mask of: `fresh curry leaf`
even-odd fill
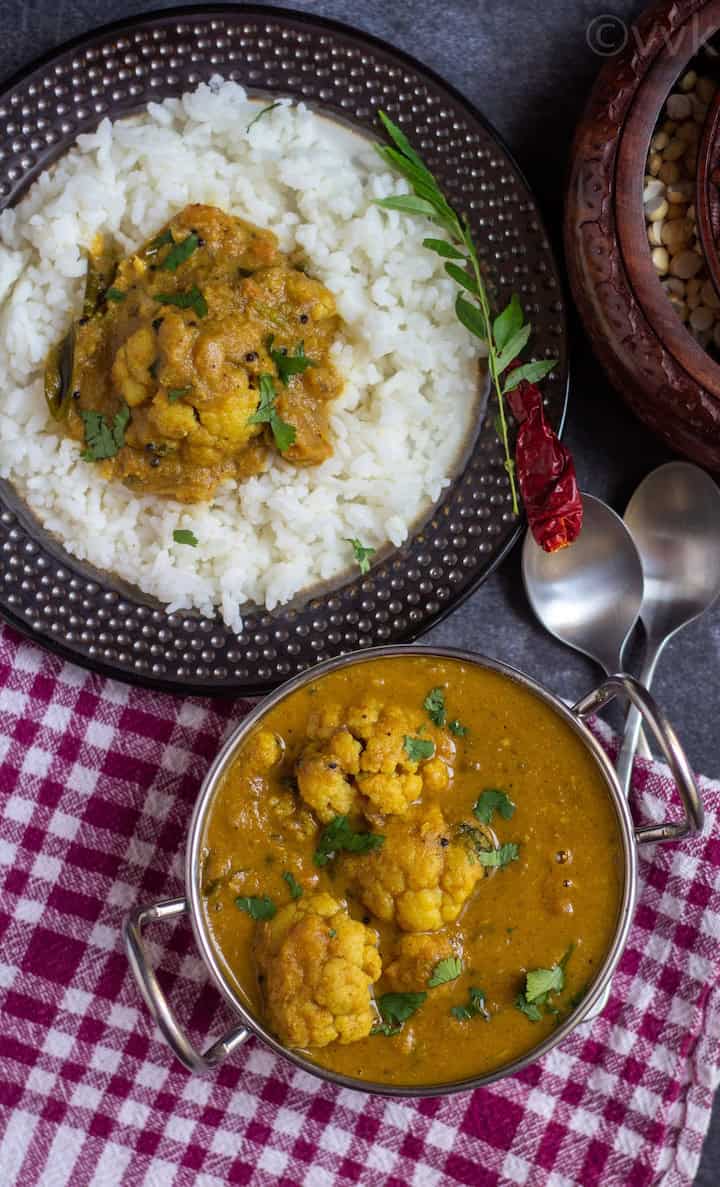
[[[380,996],[376,1002],[382,1021],[374,1027],[372,1033],[388,1036],[399,1033],[403,1024],[417,1011],[427,998],[426,991],[403,993],[387,993]]]
[[[443,688],[439,686],[432,689],[427,695],[423,703],[423,707],[426,711],[432,722],[439,727],[444,726],[446,718],[445,696]]]
[[[156,293],[153,298],[161,304],[172,305],[182,309],[192,309],[200,319],[208,315],[208,305],[202,293],[197,285],[193,285],[189,290],[172,293]]]
[[[455,980],[460,976],[463,970],[463,964],[461,959],[454,955],[444,958],[437,962],[427,983],[429,988],[433,988]]]
[[[429,237],[423,240],[423,246],[444,258],[448,259],[461,260],[465,259],[462,252],[460,251],[447,241]]]
[[[177,543],[193,547],[197,547],[198,543],[198,539],[190,529],[175,529],[173,532],[173,540]]]
[[[478,292],[477,280],[467,271],[454,263],[449,262],[445,264],[445,269],[447,273],[456,283],[476,296]]]
[[[486,996],[482,989],[475,987],[470,987],[468,1003],[464,1005],[455,1006],[451,1008],[451,1013],[458,1021],[467,1021],[477,1016],[481,1016],[487,1021],[491,1017],[486,1007]]]
[[[431,177],[422,160],[398,125],[389,118],[384,111],[380,110],[378,114],[380,121],[390,138],[403,155],[410,160],[413,164]]]
[[[116,303],[120,303],[126,299],[127,293],[114,287],[109,287],[105,293],[105,299]]]
[[[370,561],[376,550],[374,548],[365,546],[356,538],[345,538],[345,542],[350,544],[362,575],[366,574],[370,568]]]
[[[463,726],[458,719],[454,719],[448,722],[448,728],[456,737],[465,737],[469,732],[469,727]]]
[[[531,327],[528,322],[518,330],[506,343],[502,350],[498,354],[496,360],[496,365],[499,372],[504,371],[515,359],[526,346],[531,333]]]
[[[236,906],[250,915],[253,920],[260,921],[272,919],[275,916],[277,909],[273,902],[268,896],[258,897],[251,896],[247,897],[239,896],[235,900]]]
[[[265,115],[276,108],[282,105],[280,101],[276,101],[262,108],[254,117],[247,126],[246,131],[247,132]]]
[[[291,871],[285,871],[282,875],[283,880],[286,882],[292,899],[295,900],[303,896],[303,888],[296,880]]]
[[[189,258],[199,246],[200,241],[198,236],[195,232],[191,232],[186,238],[181,241],[174,244],[160,265],[160,270],[173,272]]]
[[[487,344],[490,376],[498,404],[499,434],[505,456],[504,465],[509,481],[513,513],[519,514],[519,506],[514,463],[511,452],[501,375],[503,369],[500,365],[503,350],[509,351],[511,344],[516,344],[523,331],[522,309],[516,300],[493,321],[478,254],[467,219],[452,208],[445,198],[437,181],[402,132],[385,113],[379,111],[379,118],[395,147],[379,146],[380,155],[397,169],[410,183],[413,193],[379,200],[377,205],[427,217],[446,231],[457,256],[438,246],[443,240],[429,239],[425,244],[444,258],[466,260],[469,271],[450,265],[449,274],[463,288],[471,292],[476,301],[470,301],[458,292],[455,308],[458,319],[469,331]],[[498,342],[492,331],[497,328]],[[514,360],[507,358],[506,366]]]
[[[506,820],[512,819],[516,806],[503,790],[489,788],[484,790],[478,798],[473,808],[473,813],[480,822],[487,825],[491,823],[494,812],[497,811]]]
[[[125,430],[130,419],[130,409],[125,403],[114,417],[112,423],[108,422],[104,414],[93,410],[81,410],[80,415],[83,421],[86,447],[81,456],[85,461],[99,461],[114,457],[124,445]]]
[[[431,740],[405,735],[403,745],[409,761],[418,763],[431,758],[435,750],[435,743]]]
[[[477,861],[485,867],[500,868],[519,858],[519,845],[513,842],[509,842],[500,846],[498,849],[478,850],[476,854]]]
[[[551,359],[527,363],[517,367],[508,374],[503,387],[503,394],[513,390],[523,381],[530,383],[536,383],[552,371],[557,364],[557,359]]]
[[[461,323],[474,335],[483,341],[486,341],[486,328],[480,311],[477,306],[468,301],[462,294],[458,294],[455,304],[455,308],[456,314]]]
[[[524,316],[518,295],[515,293],[506,307],[494,320],[492,329],[494,342],[497,350],[501,351],[504,347],[524,325]]]
[[[362,854],[371,852],[381,847],[385,839],[383,835],[372,833],[365,833],[355,832],[349,822],[347,815],[339,815],[327,824],[321,833],[314,856],[315,864],[321,867],[325,866],[339,852],[343,851]]]
[[[375,205],[386,209],[395,210],[405,213],[421,214],[433,218],[436,211],[429,201],[413,195],[405,195],[395,195],[375,200]]]
[[[274,337],[270,336],[267,346],[269,355],[276,367],[280,381],[287,387],[291,378],[297,374],[301,374],[310,367],[318,365],[316,361],[306,356],[303,341],[298,344],[294,355],[273,348]]]
[[[175,403],[185,396],[189,395],[193,390],[192,384],[181,388],[172,388],[167,390],[167,398],[169,403]]]

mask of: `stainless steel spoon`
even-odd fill
[[[708,609],[720,592],[720,489],[704,471],[693,465],[677,461],[661,466],[647,476],[632,496],[624,517],[639,552],[644,574],[644,594],[640,615],[646,638],[645,656],[638,678],[646,688],[650,687],[659,656],[669,639]],[[626,722],[624,739],[618,759],[617,772],[624,789],[629,790],[640,728],[640,715],[632,708]]]
[[[622,671],[622,654],[625,643],[638,618],[643,597],[643,572],[639,554],[624,522],[607,504],[592,496],[583,493],[584,518],[582,531],[572,546],[550,554],[543,551],[528,532],[525,537],[522,558],[522,572],[527,595],[535,614],[548,631],[562,642],[591,657],[608,673]]]

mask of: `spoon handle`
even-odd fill
[[[642,721],[640,712],[633,706],[627,715],[623,740],[616,764],[616,771],[626,798],[630,791],[634,761],[637,749]],[[658,660],[666,640],[655,642],[648,639],[644,660],[637,680],[647,689],[650,687]]]

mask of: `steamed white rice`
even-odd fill
[[[41,522],[75,556],[127,580],[174,609],[196,607],[207,615],[217,606],[231,629],[241,630],[240,608],[247,603],[273,608],[313,584],[333,580],[353,563],[348,536],[374,548],[399,544],[448,483],[476,411],[477,345],[454,318],[454,283],[444,274],[442,261],[420,245],[429,228],[425,221],[378,209],[371,199],[408,191],[405,183],[390,173],[367,142],[287,99],[247,129],[258,108],[237,84],[216,79],[179,99],[151,105],[143,115],[114,123],[106,119],[38,180],[20,204],[0,216],[0,473],[12,483]],[[333,292],[346,329],[334,363],[345,378],[345,390],[333,405],[334,456],[317,468],[299,469],[276,457],[264,475],[224,487],[211,503],[189,507],[158,497],[142,497],[102,478],[94,466],[81,460],[77,444],[59,436],[45,406],[42,378],[45,355],[80,311],[86,266],[84,252],[99,231],[111,234],[130,252],[186,203],[210,203],[276,232],[282,249],[304,248],[315,273]],[[190,528],[199,540],[197,549],[172,542],[175,528]]]

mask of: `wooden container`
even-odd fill
[[[668,93],[706,40],[720,28],[720,0],[664,0],[648,9],[630,30],[625,48],[606,62],[595,84],[574,140],[565,214],[565,247],[572,292],[594,349],[614,385],[637,415],[672,447],[705,467],[720,471],[720,366],[692,336],[672,307],[651,262],[642,197],[649,144]],[[703,137],[704,145],[718,143],[708,128],[717,106],[710,106]]]

